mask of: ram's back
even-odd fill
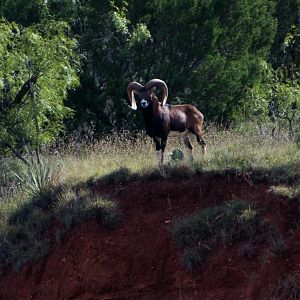
[[[193,132],[194,131],[196,127],[202,127],[204,119],[203,115],[195,106],[188,104],[185,104],[181,105],[166,105],[164,109],[168,111],[169,112],[170,120],[170,127],[171,131],[183,132],[188,130]]]

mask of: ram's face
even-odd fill
[[[145,109],[146,108],[150,105],[152,101],[151,98],[151,92],[147,90],[145,90],[141,92],[139,96],[140,98],[140,103],[141,107]]]

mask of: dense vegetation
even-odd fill
[[[299,120],[300,95],[299,80],[300,42],[299,5],[297,0],[282,1],[278,0],[236,0],[231,2],[220,0],[159,0],[153,1],[125,0],[104,1],[82,0],[17,1],[5,0],[0,3],[1,26],[0,41],[1,66],[0,71],[0,149],[2,154],[12,152],[19,157],[26,149],[36,150],[44,144],[54,141],[62,130],[93,127],[98,134],[114,129],[142,128],[141,115],[130,111],[125,103],[127,83],[133,80],[144,82],[152,78],[160,78],[166,81],[170,89],[170,102],[175,103],[187,102],[196,104],[206,116],[206,120],[220,123],[224,125],[240,123],[250,119],[260,126],[267,121],[274,122],[274,132],[288,126],[291,139],[295,134]]]

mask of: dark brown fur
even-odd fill
[[[163,162],[163,155],[169,133],[173,131],[181,133],[185,132],[189,132],[195,135],[197,140],[205,152],[205,143],[202,137],[202,130],[204,118],[203,115],[195,106],[187,104],[183,105],[169,105],[169,104],[162,106],[153,92],[141,91],[140,98],[150,102],[149,106],[146,108],[142,108],[143,115],[147,134],[154,139],[157,151],[162,151],[161,160],[161,165]],[[184,138],[185,145],[192,151],[193,147],[187,135]]]

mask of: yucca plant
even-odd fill
[[[51,185],[53,178],[53,173],[50,164],[45,161],[41,161],[38,163],[33,160],[28,160],[28,164],[24,164],[22,168],[19,172],[12,172],[16,177],[25,187],[28,190],[32,197],[36,197],[39,198],[43,196],[49,189]]]

